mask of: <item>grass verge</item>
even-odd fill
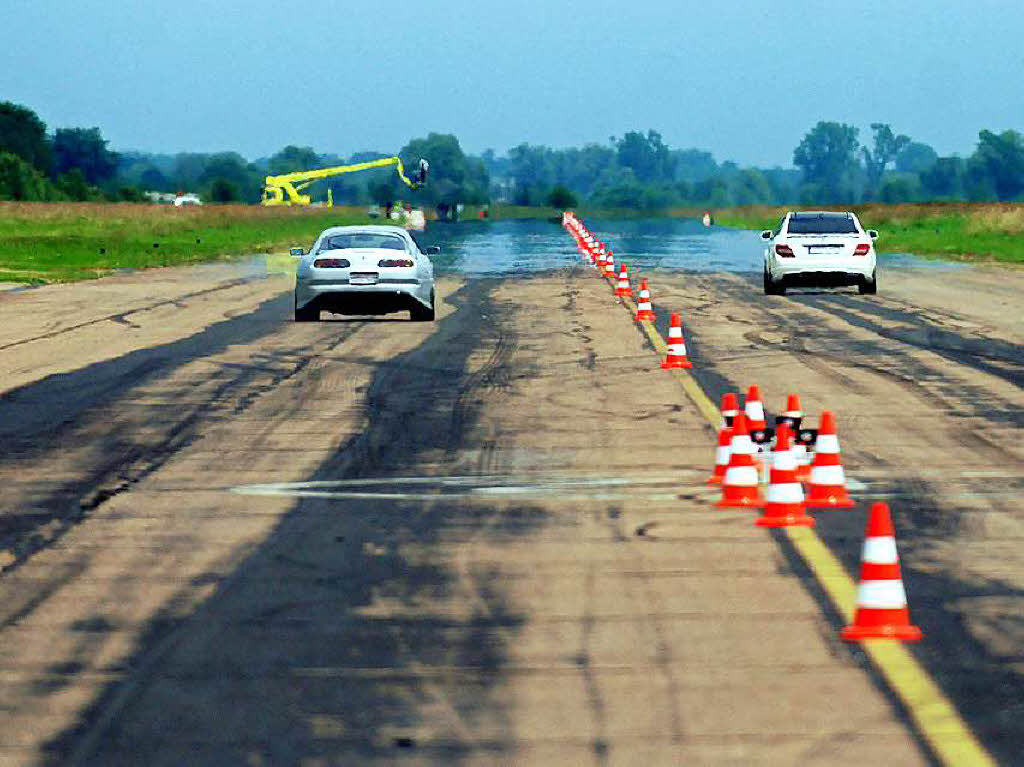
[[[246,255],[275,252],[294,245],[309,246],[318,233],[331,224],[370,223],[364,208],[271,208],[241,205],[180,207],[122,203],[0,203],[0,282],[63,282],[97,277],[121,269],[179,265]]]

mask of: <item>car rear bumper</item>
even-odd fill
[[[817,263],[811,264],[778,260],[771,267],[772,277],[777,281],[784,279],[789,284],[823,285],[832,284],[856,284],[862,280],[870,279],[876,268],[875,258],[844,261],[828,264]]]
[[[431,307],[432,280],[391,280],[383,279],[371,285],[351,284],[346,280],[332,281],[322,280],[297,282],[295,293],[295,304],[298,309],[313,304],[328,311],[345,314],[368,314],[387,313],[411,308],[414,302],[426,307]]]

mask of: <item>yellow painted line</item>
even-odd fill
[[[866,653],[889,687],[905,707],[919,732],[942,764],[960,767],[981,767],[997,764],[977,740],[954,706],[926,671],[901,642],[889,640],[868,640],[860,643]],[[857,587],[837,558],[811,527],[783,527],[784,532],[838,612],[848,624],[852,621],[855,613]],[[690,398],[713,428],[718,429],[723,420],[719,410],[692,376],[683,369],[671,369]],[[664,354],[667,344],[650,321],[640,321],[641,327],[659,354]],[[632,317],[636,315],[636,306],[629,298],[622,298]]]

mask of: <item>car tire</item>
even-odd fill
[[[315,322],[319,321],[320,315],[320,310],[312,303],[300,308],[296,302],[294,310],[294,322]]]
[[[435,320],[435,295],[433,290],[430,295],[430,304],[429,308],[423,306],[417,302],[413,306],[410,310],[410,320],[418,322],[431,322]]]
[[[770,272],[766,268],[764,271],[764,291],[765,295],[785,295],[786,289],[784,283],[781,281],[774,281],[771,276]]]
[[[858,284],[858,292],[862,295],[873,295],[877,293],[877,272],[873,271],[870,279],[862,278]]]

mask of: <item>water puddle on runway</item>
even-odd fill
[[[632,268],[674,268],[696,271],[761,272],[763,245],[758,232],[732,229],[719,226],[705,227],[699,220],[656,218],[652,219],[588,219],[587,223],[598,237],[610,244],[618,262],[625,262]],[[438,274],[455,273],[478,277],[524,274],[566,267],[579,263],[579,257],[571,239],[557,222],[546,221],[499,221],[495,222],[430,223],[426,232],[415,235],[423,246],[438,245],[443,251],[432,258]],[[962,264],[924,259],[905,254],[887,254],[879,256],[879,263],[887,268],[961,268]]]

